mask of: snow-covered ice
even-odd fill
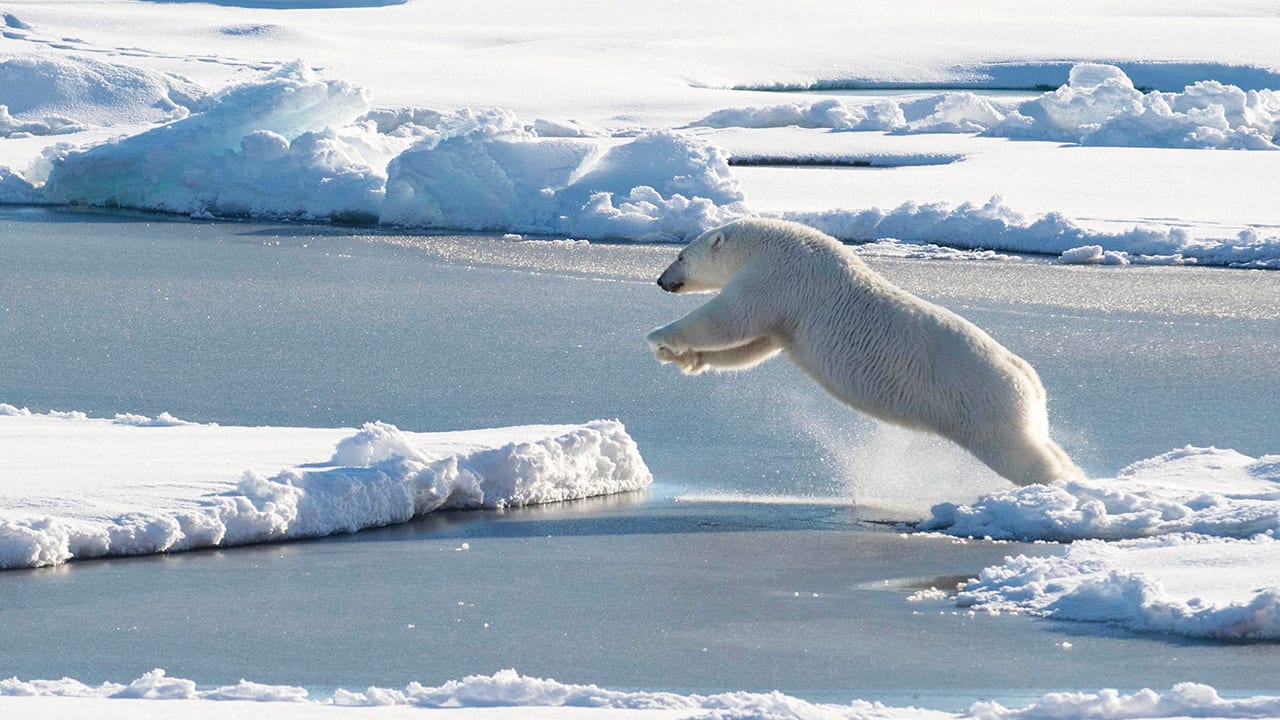
[[[1280,696],[1223,698],[1210,686],[1184,682],[1162,692],[1145,689],[1130,694],[1108,689],[1093,693],[1051,693],[1024,707],[1009,707],[993,701],[976,702],[964,712],[946,712],[857,700],[846,704],[817,703],[778,693],[729,692],[706,695],[643,691],[621,691],[527,676],[509,668],[490,675],[473,675],[432,687],[415,682],[402,689],[371,687],[359,692],[339,689],[328,698],[311,698],[304,688],[263,684],[242,680],[236,685],[202,689],[192,680],[170,676],[158,668],[126,684],[107,682],[94,686],[67,677],[60,680],[0,679],[0,709],[43,713],[76,712],[105,717],[127,710],[131,717],[203,718],[224,716],[234,708],[249,715],[268,712],[274,716],[294,718],[365,718],[361,708],[379,708],[378,718],[465,718],[483,720],[512,717],[507,711],[518,710],[519,716],[563,720],[584,717],[618,720],[767,718],[773,720],[1006,720],[1089,717],[1098,720],[1142,718],[1263,718],[1280,713]],[[170,702],[145,704],[119,702],[132,699],[166,700]],[[226,703],[263,703],[256,707]]]
[[[955,12],[906,8],[883,2],[845,9],[812,3],[760,34],[760,13],[712,5],[683,20],[686,10],[653,0],[628,15],[625,42],[618,42],[608,11],[575,8],[564,16],[514,5],[478,24],[451,8],[392,3],[253,7],[140,5],[116,0],[77,13],[26,2],[12,5],[0,53],[0,202],[83,203],[205,216],[266,218],[676,242],[715,224],[747,214],[775,214],[818,225],[849,241],[882,240],[1058,255],[1066,262],[1089,264],[1203,264],[1250,268],[1277,268],[1280,223],[1265,189],[1278,161],[1249,162],[1249,169],[1218,177],[1208,150],[1274,151],[1280,127],[1280,77],[1270,52],[1249,46],[1273,21],[1245,2],[1210,13],[1233,31],[1205,38],[1180,5],[1150,11],[1165,26],[1155,43],[1149,26],[1100,6],[1071,32],[1049,5],[1031,4],[1014,13],[1020,30],[974,46],[955,35],[955,28],[1014,21],[988,7]],[[817,191],[796,180],[793,166],[892,167],[906,184],[887,205],[822,174]],[[783,148],[730,154],[707,129],[791,130]],[[1109,198],[1107,216],[1060,192],[1045,203],[1031,189],[1048,181]],[[1115,150],[1194,148],[1189,173]],[[1114,184],[1113,163],[1153,176],[1140,194]],[[928,147],[939,134],[958,136],[953,152],[901,151],[899,141]],[[839,26],[861,28],[858,53],[829,33]],[[1069,170],[1056,164],[1074,148],[1101,150]],[[1018,148],[1051,143],[1050,165]],[[814,132],[832,136],[821,154],[804,150]],[[879,95],[838,95],[842,88],[881,88]],[[739,183],[736,166],[754,165],[751,183]],[[975,176],[990,177],[991,191],[979,197]],[[965,160],[985,156],[1002,166],[993,170]],[[117,19],[144,16],[145,32]],[[1194,47],[1203,56],[1190,60],[1177,47]],[[1224,191],[1233,198],[1228,210],[1215,198]],[[372,41],[385,52],[358,51]],[[1055,39],[1073,36],[1070,52]]]
[[[943,504],[933,507],[932,516],[917,527],[962,536],[1069,542],[1080,539],[1116,540],[1188,532],[1221,537],[1247,538],[1263,532],[1280,532],[1280,455],[1252,458],[1231,450],[1189,447],[1133,464],[1121,470],[1116,478],[1067,481],[1022,487],[983,497],[970,504]]]
[[[1015,557],[988,569],[962,587],[956,601],[959,605],[997,612],[1025,612],[1057,619],[1107,623],[1131,630],[1227,640],[1272,640],[1280,638],[1280,582],[1280,546],[1274,538],[1280,527],[1280,456],[1253,458],[1228,450],[1189,447],[1125,467],[1116,478],[1056,482],[1046,486],[1030,486],[985,496],[969,505],[941,504],[917,528],[968,537],[1071,542],[1064,557]]]
[[[1071,543],[1064,556],[1034,558],[1023,555],[1008,559],[1003,565],[988,568],[961,588],[956,600],[959,605],[995,612],[1025,612],[1056,619],[1107,623],[1130,630],[1235,641],[1280,639],[1280,543],[1270,533],[1243,540],[1192,534],[1177,534],[1139,540],[1112,542],[1089,540]]]
[[[0,568],[40,567],[82,558],[167,552],[328,535],[403,522],[438,509],[496,508],[564,501],[642,489],[652,480],[633,440],[617,421],[597,421],[579,426],[537,426],[442,433],[412,433],[375,421],[359,429],[249,428],[186,423],[166,414],[153,418],[124,413],[112,419],[91,419],[78,412],[38,414],[0,404],[0,449],[5,457],[0,495]]]

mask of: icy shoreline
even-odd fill
[[[1056,619],[1108,624],[1129,630],[1226,641],[1272,641],[1280,638],[1280,552],[1275,536],[1280,527],[1280,455],[1252,458],[1230,450],[1188,447],[1130,465],[1114,479],[1092,479],[1017,488],[983,497],[969,504],[940,503],[915,529],[962,537],[1068,542],[1064,557],[1010,557],[959,586],[955,604],[995,614],[1023,613]]]
[[[384,423],[367,423],[362,429],[242,428],[185,423],[169,416],[118,415],[114,420],[90,419],[79,413],[35,414],[0,404],[0,443],[6,458],[5,510],[0,511],[0,569],[52,566],[76,559],[171,552],[321,536],[404,522],[436,510],[516,507],[633,491],[646,487],[652,479],[633,440],[618,421],[597,421],[578,426],[539,426],[444,433],[409,433]]]
[[[149,718],[151,711],[169,717],[200,717],[223,703],[263,703],[245,712],[281,712],[288,706],[312,708],[317,712],[289,717],[364,717],[357,709],[379,707],[384,714],[401,707],[429,717],[471,710],[462,716],[477,719],[507,717],[506,710],[538,711],[540,718],[583,717],[574,711],[590,710],[593,718],[773,718],[795,720],[883,718],[1009,720],[1054,717],[1089,717],[1101,720],[1142,717],[1255,718],[1280,714],[1280,697],[1263,695],[1237,699],[1222,698],[1212,686],[1184,682],[1163,693],[1145,689],[1130,694],[1111,690],[1051,693],[1025,707],[1008,707],[995,701],[975,701],[966,712],[946,712],[857,700],[847,704],[815,703],[780,693],[728,692],[708,695],[613,690],[525,676],[510,668],[490,675],[474,675],[433,687],[414,682],[403,689],[372,687],[358,693],[339,688],[331,697],[313,698],[306,689],[294,686],[266,685],[244,680],[233,686],[201,689],[193,680],[169,676],[158,668],[125,685],[109,682],[94,687],[67,677],[60,680],[0,679],[0,708],[36,709],[49,713],[67,709],[111,711],[119,700],[166,700],[162,703],[130,703],[129,711]]]

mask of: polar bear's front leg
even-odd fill
[[[702,352],[728,350],[746,345],[766,334],[765,321],[756,314],[744,312],[742,308],[725,301],[723,293],[679,320],[648,333],[647,340],[658,359],[665,362],[675,361],[676,357],[692,351]]]
[[[696,374],[704,369],[731,370],[747,369],[761,363],[777,354],[783,348],[768,336],[758,338],[738,347],[715,351],[694,351],[698,361],[694,370],[685,370],[684,365],[680,367],[688,374]]]
[[[783,349],[770,338],[762,337],[737,347],[724,350],[706,351],[690,350],[678,355],[663,347],[658,353],[658,359],[665,363],[670,362],[676,364],[684,375],[697,375],[709,369],[722,370],[740,370],[752,367],[772,357]]]

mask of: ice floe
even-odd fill
[[[1001,565],[987,568],[961,588],[956,601],[961,606],[991,611],[1027,613],[1056,619],[1105,623],[1129,630],[1235,641],[1280,639],[1280,542],[1265,534],[1245,540],[1181,534],[1118,542],[1080,541],[1071,544],[1063,557],[1014,556]]]
[[[714,225],[757,212],[735,177],[731,164],[759,165],[785,158],[787,164],[936,165],[961,161],[963,152],[881,153],[849,159],[829,154],[748,152],[735,160],[703,128],[788,126],[899,133],[968,133],[1094,144],[1261,148],[1275,139],[1280,106],[1275,93],[1201,81],[1180,93],[1141,92],[1114,66],[1080,64],[1072,70],[1068,86],[1021,103],[954,91],[863,103],[833,98],[716,111],[686,129],[610,130],[572,120],[525,120],[501,108],[463,108],[443,113],[425,108],[374,108],[368,91],[294,61],[209,94],[178,78],[99,61],[16,58],[5,61],[11,87],[0,84],[0,103],[47,76],[65,78],[0,115],[10,134],[71,131],[96,123],[168,120],[167,124],[103,142],[48,145],[26,167],[0,168],[0,202],[80,204],[144,209],[206,217],[249,217],[648,241],[682,241]],[[1181,226],[1138,223],[1126,230],[1101,230],[1057,212],[1028,217],[996,198],[984,204],[908,203],[889,209],[873,207],[776,212],[854,242],[886,239],[961,248],[1060,255],[1062,262],[1085,264],[1193,264],[1272,269],[1280,267],[1280,239],[1254,226],[1220,237],[1201,237]],[[86,84],[101,86],[103,114],[76,107],[73,89]]]
[[[1115,479],[1087,479],[1021,487],[983,497],[969,505],[946,503],[933,507],[932,516],[917,527],[921,530],[942,532],[951,535],[1011,540],[1044,540],[1065,542],[1082,539],[1118,540],[1188,532],[1223,537],[1247,538],[1260,533],[1280,530],[1280,456],[1249,457],[1231,450],[1188,447],[1125,467]]]
[[[1180,92],[1141,91],[1118,66],[1082,62],[1071,69],[1067,84],[1032,100],[1020,101],[984,97],[971,92],[955,91],[868,102],[827,98],[810,102],[793,101],[776,105],[720,109],[691,124],[696,127],[726,128],[731,127],[760,128],[790,126],[847,131],[886,131],[896,133],[975,133],[995,137],[1123,147],[1167,147],[1266,150],[1280,149],[1280,93],[1270,89],[1250,90],[1212,80],[1196,82]]]
[[[207,705],[226,702],[286,703],[324,709],[324,717],[365,717],[358,709],[376,707],[389,718],[396,708],[467,711],[464,717],[477,719],[508,717],[511,709],[537,710],[539,718],[578,718],[585,709],[597,718],[769,718],[775,720],[863,720],[874,717],[889,720],[956,720],[962,718],[985,720],[1085,717],[1106,720],[1133,718],[1261,718],[1280,713],[1280,697],[1223,698],[1212,686],[1183,682],[1162,693],[1147,689],[1126,693],[1115,690],[1050,693],[1023,707],[1008,707],[995,701],[977,701],[965,711],[946,712],[857,700],[844,704],[818,703],[776,692],[727,692],[708,695],[653,691],[622,691],[528,676],[507,668],[490,675],[473,675],[432,687],[415,682],[402,689],[374,687],[361,691],[337,690],[328,697],[314,697],[304,688],[285,685],[268,685],[242,680],[235,685],[203,689],[192,680],[170,676],[158,668],[125,685],[109,682],[94,686],[67,677],[60,680],[0,679],[0,707],[55,713],[69,709],[110,711],[117,700],[165,700],[169,703],[130,703],[131,717],[208,717]],[[246,709],[246,713],[267,711]]]
[[[963,585],[955,601],[962,606],[994,612],[1018,612],[1065,620],[1107,623],[1130,630],[1235,641],[1280,639],[1280,543],[1274,538],[1280,527],[1280,456],[1253,458],[1228,450],[1189,447],[1125,467],[1115,479],[1092,479],[1023,487],[986,496],[968,505],[940,504],[917,529],[961,536],[1009,540],[1071,542],[1062,557],[1014,556]]]
[[[1260,269],[1280,269],[1280,236],[1261,236],[1256,230],[1246,229],[1233,238],[1215,239],[1197,238],[1182,227],[1137,226],[1121,231],[1091,230],[1056,212],[1031,219],[1007,206],[999,196],[983,204],[909,203],[890,209],[839,210],[783,213],[785,218],[807,224],[848,242],[888,239],[924,244],[931,243],[963,248],[1058,255],[1061,262],[1072,264],[1099,264],[1206,265]]]
[[[43,567],[81,558],[144,554],[326,535],[401,522],[440,509],[514,507],[638,490],[652,480],[633,440],[618,421],[598,421],[576,426],[538,426],[445,433],[410,433],[384,423],[370,423],[359,429],[249,428],[185,423],[164,413],[155,419],[126,413],[110,420],[86,418],[82,413],[35,414],[0,405],[0,438],[6,482],[0,488],[0,568]]]

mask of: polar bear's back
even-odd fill
[[[1033,368],[980,328],[956,314],[904,290],[867,266],[851,248],[816,230],[787,222],[753,219],[740,222],[736,235],[753,244],[753,261],[764,264],[751,272],[757,292],[767,293],[767,303],[778,313],[777,335],[789,357],[827,391],[869,414],[900,424],[926,428],[957,440],[967,433],[973,417],[1014,418],[1044,417],[1044,390]]]

